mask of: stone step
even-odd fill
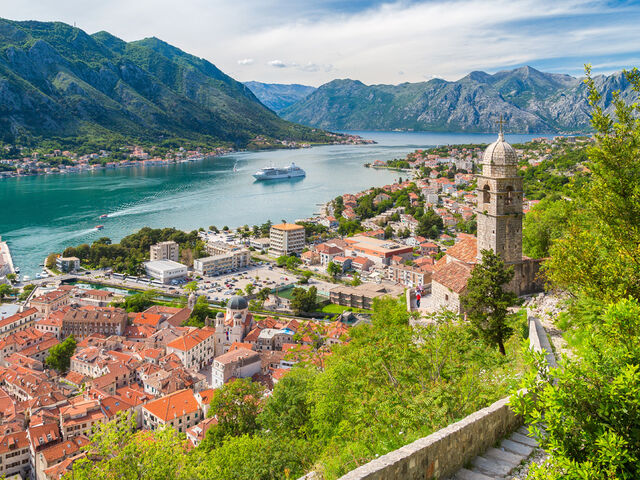
[[[529,430],[527,426],[520,426],[522,427],[518,428],[516,432],[526,436],[529,436]]]
[[[490,457],[497,460],[517,466],[526,458],[524,455],[518,455],[508,451],[495,448],[489,448],[483,455],[488,458]]]
[[[515,442],[509,439],[505,439],[501,442],[500,446],[506,450],[506,451],[527,457],[533,452],[533,448],[527,445],[521,443]]]
[[[534,447],[538,446],[538,442],[536,440],[516,432],[509,437],[509,440],[533,447]]]
[[[510,464],[506,463],[493,459],[482,456],[479,456],[472,460],[471,464],[478,470],[482,473],[486,475],[493,476],[504,476],[510,473],[514,466]]]
[[[453,478],[453,480],[495,480],[495,477],[491,477],[477,471],[473,471],[463,468],[457,472]]]

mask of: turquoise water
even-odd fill
[[[310,216],[318,210],[318,205],[346,192],[356,192],[372,186],[381,186],[398,178],[398,172],[363,168],[364,163],[402,157],[415,149],[436,145],[494,141],[496,134],[475,134],[400,132],[355,132],[377,141],[376,145],[342,146],[322,146],[308,149],[237,153],[192,163],[141,168],[126,168],[76,174],[23,177],[0,180],[0,236],[8,242],[15,264],[26,274],[32,276],[40,270],[38,266],[50,252],[60,252],[67,246],[92,242],[105,235],[116,241],[146,225],[155,228],[170,226],[189,230],[214,224],[219,227],[260,224],[268,220],[278,222],[283,219],[290,221]],[[307,171],[306,178],[271,183],[255,182],[251,174],[270,163],[283,167],[292,161]],[[535,135],[510,135],[507,139],[512,142],[526,141]],[[102,223],[106,227],[100,232],[93,227]],[[105,212],[110,218],[98,219]]]

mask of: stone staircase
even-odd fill
[[[509,476],[529,458],[538,444],[537,441],[528,436],[528,431],[526,427],[521,427],[511,435],[508,439],[503,439],[497,448],[490,448],[481,455],[473,459],[468,466],[468,468],[462,468],[451,477],[450,480],[509,480],[513,477]]]

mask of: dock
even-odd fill
[[[0,278],[5,277],[9,274],[15,273],[14,267],[11,255],[8,244],[2,240],[0,236]]]

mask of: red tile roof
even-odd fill
[[[450,262],[434,273],[432,280],[448,288],[456,293],[462,293],[465,289],[469,278],[471,274],[471,267],[467,265],[453,261],[455,262]]]

